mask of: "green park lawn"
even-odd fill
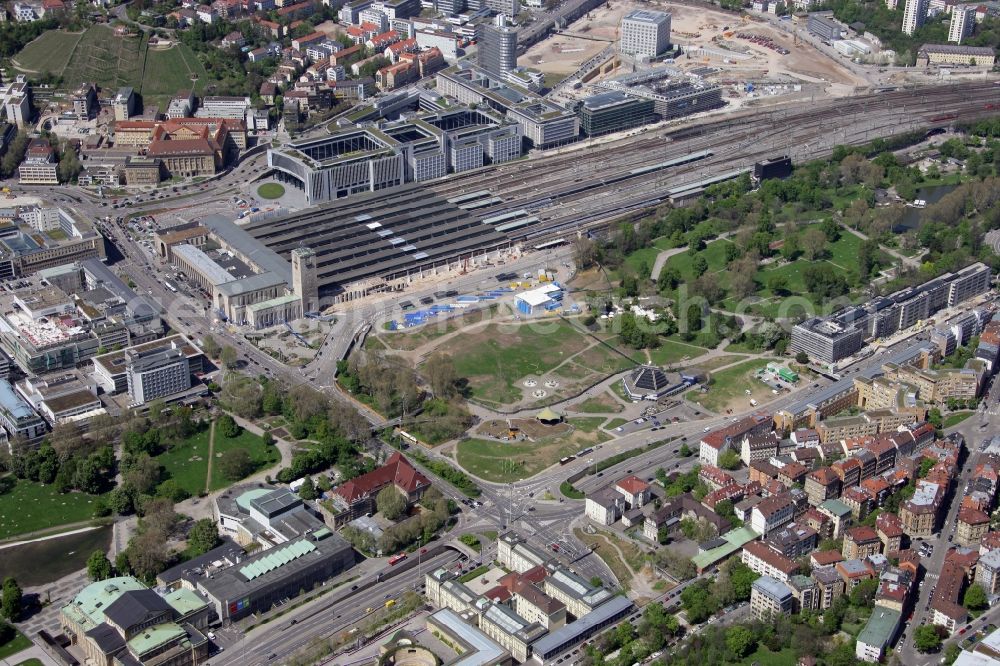
[[[661,338],[659,340],[659,346],[653,349],[647,350],[652,363],[659,366],[664,366],[673,365],[693,359],[705,354],[708,350],[704,348],[678,341]]]
[[[156,459],[165,469],[165,478],[173,478],[178,485],[192,495],[196,496],[205,490],[208,467],[209,437],[210,430],[207,426],[203,431],[172,447],[164,453],[159,455]]]
[[[0,495],[0,540],[21,534],[53,528],[62,525],[86,521],[92,518],[97,497],[77,492],[64,494],[57,493],[53,486],[36,483],[30,481],[18,480],[15,486],[8,492]]]
[[[700,252],[706,259],[709,272],[721,272],[726,268],[725,255],[725,245],[732,243],[727,239],[719,239],[707,243],[705,249]],[[666,262],[665,267],[671,267],[677,269],[682,278],[683,282],[690,283],[696,279],[693,267],[693,256],[686,251],[669,258]]]
[[[633,252],[627,256],[624,263],[632,272],[639,273],[644,273],[640,278],[644,277],[648,279],[652,268],[659,253],[665,250],[672,249],[669,241],[665,236],[654,240],[651,246],[639,249]],[[641,267],[645,267],[646,271],[640,271]]]
[[[212,491],[224,488],[233,482],[222,474],[217,463],[221,454],[229,450],[237,448],[243,448],[247,450],[258,471],[276,464],[280,461],[280,454],[276,446],[266,445],[261,437],[246,430],[242,431],[237,437],[230,439],[223,436],[217,428],[216,433],[214,450],[215,454],[215,462],[213,466],[210,487]]]
[[[6,643],[0,646],[0,659],[6,659],[32,646],[31,641],[20,632],[16,632],[13,638]],[[40,663],[38,660],[29,660],[26,662],[20,662],[25,664],[34,661]]]
[[[257,194],[264,199],[277,199],[285,194],[285,189],[280,183],[264,183],[258,187]]]

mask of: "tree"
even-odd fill
[[[220,359],[225,369],[233,369],[236,367],[238,360],[238,356],[236,350],[231,346],[228,345],[221,350],[221,357]]]
[[[988,606],[988,602],[986,594],[983,588],[980,584],[976,583],[969,586],[964,595],[963,605],[970,610],[974,611],[983,609]]]
[[[457,383],[459,378],[455,369],[453,361],[450,355],[443,353],[435,353],[430,356],[424,365],[423,370],[434,396],[447,399],[457,394]]]
[[[879,581],[874,579],[862,580],[850,593],[850,601],[853,606],[860,607],[867,607],[873,604],[875,594],[879,586]]]
[[[713,305],[719,303],[724,296],[725,292],[719,282],[717,275],[713,273],[706,273],[699,276],[692,285],[692,291],[696,294],[702,296],[709,304]]]
[[[152,494],[154,488],[159,484],[162,474],[161,465],[147,454],[144,453],[134,457],[128,454],[123,455],[122,468],[123,484],[133,489],[139,494]]]
[[[725,638],[727,647],[737,660],[742,659],[751,653],[756,647],[756,638],[753,632],[749,629],[738,625],[727,628]]]
[[[917,628],[914,633],[914,646],[918,651],[923,653],[936,652],[941,646],[942,641],[936,630],[935,625],[924,625]]]
[[[136,576],[146,581],[152,581],[158,573],[162,572],[168,559],[166,544],[166,536],[157,529],[147,529],[130,540],[126,550],[129,567]]]
[[[699,277],[705,273],[708,269],[708,263],[706,258],[701,254],[696,254],[692,262],[692,269],[696,277]]]
[[[759,259],[755,253],[751,252],[746,256],[730,265],[729,276],[731,289],[735,298],[744,298],[753,294],[756,290],[757,286],[754,278],[758,267],[758,263]]]
[[[15,579],[11,577],[4,578],[2,589],[2,602],[0,602],[0,613],[6,620],[15,621],[20,617],[22,606],[22,591]]]
[[[241,432],[241,428],[229,414],[223,414],[216,420],[216,427],[224,437],[229,439],[237,437]]]
[[[678,452],[681,457],[690,457],[693,453],[692,449],[688,446],[687,442],[681,445],[681,446]]]
[[[93,581],[100,581],[112,577],[113,571],[112,565],[103,551],[95,550],[89,557],[87,561],[87,570],[89,578]]]
[[[68,143],[64,143],[60,151],[61,154],[57,170],[58,177],[61,183],[67,183],[74,181],[82,170],[82,166],[76,152]]]
[[[246,449],[242,448],[235,448],[224,452],[218,461],[219,467],[224,476],[231,481],[237,481],[247,476],[254,471],[255,465],[250,455]]]
[[[316,488],[311,476],[305,476],[303,483],[299,490],[299,496],[304,500],[315,500],[319,496]]]
[[[202,339],[202,348],[206,355],[211,358],[218,358],[221,348],[217,341],[210,335],[205,335]]]
[[[387,520],[394,521],[404,514],[406,507],[406,501],[393,485],[389,485],[379,492],[376,499],[376,505],[378,510]]]
[[[193,555],[201,555],[215,548],[220,542],[219,532],[215,522],[209,518],[204,518],[197,521],[192,527],[188,534],[188,545],[190,550]]]
[[[811,261],[816,259],[822,255],[825,250],[828,240],[827,236],[821,230],[814,228],[810,228],[803,233],[800,242],[805,258]]]
[[[803,351],[799,351],[795,357],[796,362],[804,365],[809,363],[809,358],[807,353]]]
[[[700,580],[686,587],[681,594],[681,601],[687,614],[688,621],[694,624],[699,624],[705,621],[718,610],[718,602],[710,588],[710,583],[706,580]]]
[[[732,450],[728,450],[720,454],[718,458],[719,468],[727,470],[737,470],[740,466],[741,462],[739,454]]]
[[[945,649],[944,662],[947,666],[951,666],[959,657],[962,651],[961,647],[956,643],[949,643]]]
[[[17,133],[7,151],[0,161],[0,176],[5,178],[14,175],[18,166],[23,159],[29,142],[29,137],[25,130],[21,129]]]

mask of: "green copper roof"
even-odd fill
[[[163,597],[171,607],[182,617],[206,607],[208,603],[191,590],[186,588],[178,588]]]
[[[122,595],[126,592],[143,590],[147,587],[133,577],[118,577],[96,582],[83,588],[69,604],[63,608],[63,613],[87,630],[105,621],[104,611]]]
[[[268,494],[275,490],[272,488],[257,488],[246,491],[236,499],[236,503],[244,510],[249,512],[250,508],[250,504],[253,500]]]
[[[188,636],[185,630],[175,623],[169,622],[146,628],[127,642],[129,647],[139,657],[168,643],[175,641],[179,638]]]

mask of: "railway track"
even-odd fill
[[[680,129],[670,128],[575,150],[562,154],[540,157],[527,161],[501,165],[430,186],[437,194],[447,197],[480,189],[488,189],[497,196],[516,200],[530,191],[541,191],[542,187],[554,189],[573,181],[575,172],[613,168],[619,173],[652,164],[682,153],[718,143],[718,137],[737,129],[742,140],[757,140],[769,133],[800,125],[812,126],[825,132],[831,129],[825,122],[838,121],[838,127],[853,124],[855,119],[845,122],[845,118],[862,114],[867,116],[891,109],[900,110],[936,110],[979,97],[1000,99],[1000,90],[989,81],[975,84],[922,89],[918,91],[889,92],[836,101],[819,108],[815,104],[803,109],[774,109],[762,113],[742,112],[734,116]],[[682,149],[667,152],[667,144],[683,144]],[[696,137],[705,140],[697,145],[689,142]],[[608,152],[619,153],[613,161],[608,159]],[[544,180],[534,177],[544,173]]]
[[[586,232],[634,212],[666,202],[665,189],[680,184],[684,179],[693,180],[690,170],[680,169],[676,172],[640,174],[623,186],[621,179],[609,184],[605,180],[592,182],[588,188],[577,184],[570,190],[560,192],[559,186],[566,184],[566,178],[552,180],[544,200],[549,204],[548,214],[531,211],[541,219],[538,224],[518,231],[513,237],[541,243],[567,233]],[[971,120],[991,114],[991,109],[979,99],[963,93],[947,96],[933,96],[907,108],[891,101],[882,108],[891,109],[886,116],[865,126],[847,124],[833,133],[825,120],[845,117],[841,109],[832,109],[820,115],[796,114],[788,119],[809,119],[796,127],[794,123],[788,123],[782,137],[786,146],[805,146],[809,149],[801,157],[813,159],[830,153],[835,145],[864,143],[875,138],[931,126],[935,123]],[[710,158],[688,165],[692,168],[706,171],[739,165],[747,165],[774,154],[773,148],[753,149],[763,143],[759,140],[763,135],[756,135],[756,140],[737,144],[736,150],[718,151]],[[533,200],[526,202],[510,201],[504,205],[508,210],[537,203],[541,195],[539,191]],[[574,198],[572,211],[556,204],[568,203],[562,200],[571,194]],[[717,139],[708,143],[701,142],[696,146],[700,149],[711,148]],[[751,130],[738,137],[742,140],[755,131]],[[642,158],[629,160],[629,165],[641,162]],[[1000,92],[993,88],[990,94],[1000,97]],[[932,120],[925,113],[935,113]],[[696,147],[685,143],[685,149]]]

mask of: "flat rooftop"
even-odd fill
[[[370,278],[389,278],[437,265],[461,255],[506,245],[507,238],[469,213],[419,185],[411,185],[394,191],[365,194],[283,217],[250,222],[242,228],[256,242],[287,261],[293,249],[307,244],[317,254],[317,277],[321,295],[336,293],[346,285]]]

